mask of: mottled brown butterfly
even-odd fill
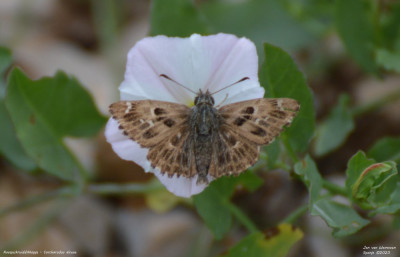
[[[125,135],[135,141],[142,147],[149,149],[147,157],[152,167],[160,170],[163,174],[167,173],[170,178],[175,175],[190,178],[198,174],[197,184],[208,183],[207,174],[216,178],[226,175],[237,175],[253,165],[259,159],[260,146],[271,143],[280,133],[284,127],[289,125],[298,112],[300,105],[296,100],[287,98],[265,98],[249,100],[226,105],[219,108],[214,107],[214,99],[212,95],[216,93],[204,92],[200,90],[195,98],[193,107],[175,103],[155,100],[119,101],[110,105],[110,112],[113,118],[118,121],[119,127]],[[161,76],[183,86],[162,73]],[[230,85],[230,86],[247,79],[246,77]]]

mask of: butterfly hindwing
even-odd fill
[[[151,147],[147,156],[153,168],[157,168],[163,173],[167,173],[171,177],[176,173],[178,177],[182,175],[185,177],[192,177],[196,174],[195,157],[193,153],[193,147],[192,138],[189,131],[186,126],[180,126],[178,133],[175,133],[170,136],[166,138],[158,144],[153,147]]]
[[[118,121],[120,130],[121,128],[124,134],[128,136],[133,140],[139,143],[143,147],[151,147],[158,144],[166,138],[178,133],[180,127],[185,126],[190,108],[184,105],[168,102],[149,100],[143,100],[139,101],[122,101],[114,103],[110,106],[110,111],[114,119]]]
[[[224,175],[237,175],[244,171],[255,163],[258,159],[260,148],[258,145],[244,137],[241,136],[234,131],[231,126],[223,125],[214,137],[213,152],[213,160],[211,163],[209,173],[214,177],[220,177]]]
[[[296,100],[287,98],[264,98],[246,101],[230,104],[222,107],[218,110],[225,122],[229,126],[238,134],[259,145],[268,144],[272,142],[274,138],[278,136],[282,130],[284,126],[288,126],[299,110],[300,106]]]

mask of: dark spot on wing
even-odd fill
[[[158,107],[154,109],[154,114],[158,116],[158,115],[165,114],[167,113],[165,109],[159,108]]]
[[[278,105],[277,100],[275,99],[271,99],[270,101],[271,105],[276,106]]]
[[[239,117],[238,119],[237,117],[233,123],[238,126],[242,126],[246,121],[245,119]]]
[[[171,127],[175,125],[175,121],[171,119],[168,119],[164,121],[164,123],[167,127]]]
[[[268,121],[267,123],[265,120],[261,120],[257,123],[260,125],[267,128],[269,127]]]
[[[280,119],[284,119],[286,117],[286,113],[284,111],[276,110],[270,113],[270,114],[272,117]]]
[[[147,156],[148,159],[151,160],[155,159],[157,156],[157,152],[155,151],[149,151],[149,152]],[[152,167],[154,168],[153,164]]]
[[[156,121],[161,121],[165,119],[165,117],[158,117],[157,116]]]
[[[144,133],[143,132],[143,136],[145,139],[149,139],[154,137],[159,134],[157,133],[151,128],[149,129]]]
[[[269,117],[268,122],[272,123],[276,123],[279,121],[274,118],[270,118]]]
[[[135,127],[140,125],[141,124],[143,123],[139,121],[141,120],[133,120],[135,121],[131,121],[131,125]]]
[[[238,160],[236,155],[233,155],[232,159],[234,163],[235,161],[235,164]]]
[[[224,165],[226,162],[226,160],[224,154],[223,153],[219,155],[218,160],[218,161],[220,165]]]
[[[149,127],[150,125],[150,124],[146,122],[142,124],[138,127],[140,128],[138,129],[143,130]]]
[[[249,114],[253,114],[254,112],[254,108],[252,107],[247,107],[244,111],[244,113]]]
[[[131,119],[135,117],[135,113],[129,112],[125,114],[124,114],[123,118],[126,119]]]
[[[171,139],[171,143],[173,146],[177,146],[179,143],[181,138],[177,135],[175,136]]]
[[[179,164],[180,163],[182,159],[182,155],[183,154],[179,153],[176,158],[176,160]]]
[[[258,136],[264,137],[266,135],[266,131],[264,129],[257,127],[259,128],[255,128],[255,130],[252,130],[251,133]]]

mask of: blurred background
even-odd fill
[[[215,241],[211,233],[194,210],[190,202],[174,197],[163,189],[152,194],[106,197],[87,195],[76,197],[66,205],[61,204],[62,211],[56,215],[47,212],[49,208],[60,203],[52,201],[28,207],[4,216],[0,217],[0,248],[10,246],[25,250],[53,250],[76,251],[75,256],[136,256],[141,257],[214,256],[225,251],[246,233],[237,223],[224,240]],[[58,69],[75,76],[91,94],[102,115],[108,116],[108,106],[119,99],[118,87],[123,79],[127,52],[135,43],[150,34],[152,3],[148,0],[0,0],[0,45],[12,50],[14,64],[20,67],[33,79],[54,75]],[[316,0],[291,1],[265,0],[227,0],[216,1],[198,0],[193,3],[208,22],[212,24],[216,32],[225,32],[248,37],[257,44],[261,63],[263,54],[262,43],[269,42],[289,52],[305,75],[314,95],[317,121],[326,117],[343,92],[351,95],[351,106],[361,106],[400,90],[400,76],[390,70],[377,76],[367,72],[349,56],[334,26],[334,9],[330,1]],[[400,231],[386,228],[391,217],[378,215],[369,226],[360,233],[342,240],[333,238],[329,227],[319,218],[305,214],[298,223],[306,237],[291,250],[290,256],[327,257],[361,257],[363,245],[388,245],[400,247]],[[261,229],[273,226],[302,203],[306,203],[308,195],[306,188],[283,171],[272,170],[261,175],[265,183],[256,192],[236,191],[233,201],[248,214]],[[398,136],[400,129],[400,102],[396,101],[357,117],[355,129],[341,147],[334,152],[315,158],[323,176],[343,185],[347,161],[359,149],[366,150],[381,136]],[[103,132],[94,138],[84,139],[67,138],[66,142],[87,169],[92,171],[95,182],[114,182],[119,183],[152,181],[152,175],[144,173],[141,168],[116,156],[104,139]],[[32,174],[18,170],[4,158],[0,158],[0,209],[31,196],[57,188],[61,183],[55,179],[42,174]],[[377,1],[384,7],[397,1]]]

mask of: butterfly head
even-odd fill
[[[194,104],[196,105],[207,104],[213,106],[215,102],[214,99],[208,90],[204,93],[203,93],[201,89],[200,90],[196,97],[195,96]]]

